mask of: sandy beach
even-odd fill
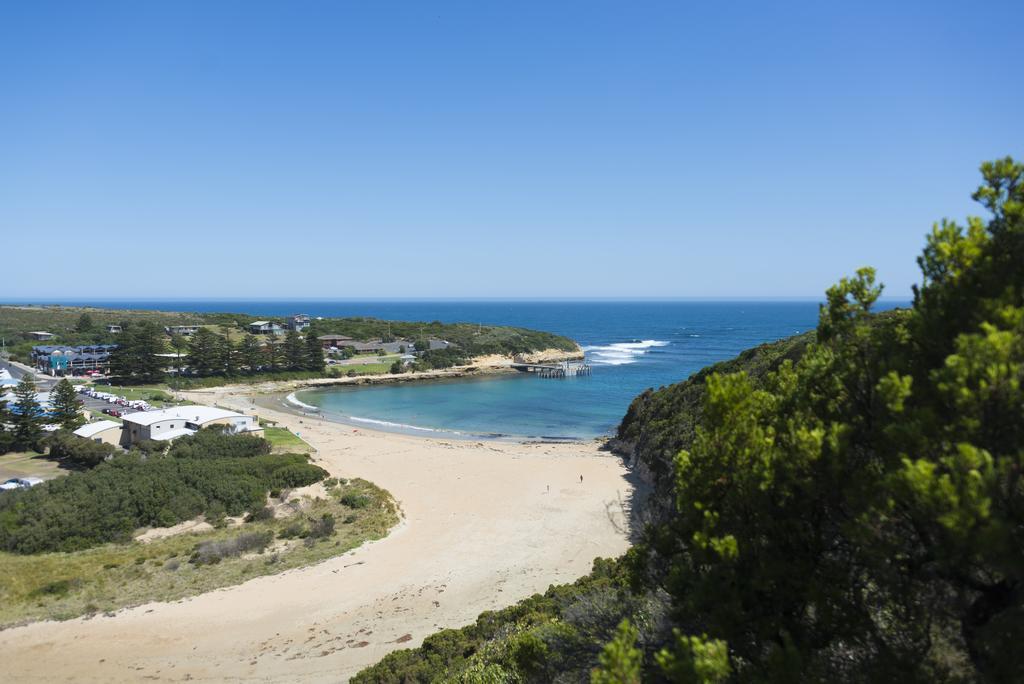
[[[244,393],[222,390],[190,393],[194,400],[258,413],[296,431],[316,449],[316,462],[338,477],[363,477],[390,491],[401,506],[405,519],[384,539],[325,562],[169,604],[147,604],[106,617],[37,623],[0,632],[5,681],[226,681],[299,682],[342,681],[395,649],[414,646],[439,629],[470,624],[481,611],[504,607],[556,583],[569,582],[588,572],[593,558],[617,556],[628,548],[622,505],[632,494],[625,465],[593,443],[575,444],[446,441],[369,431],[254,405]]]

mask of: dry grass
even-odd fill
[[[299,512],[286,518],[232,525],[208,532],[176,535],[151,542],[108,545],[78,552],[23,555],[0,553],[0,628],[41,619],[61,619],[106,612],[154,601],[171,601],[244,582],[249,579],[308,565],[345,553],[369,540],[382,538],[399,519],[397,507],[387,492],[364,480],[355,480],[329,488],[328,499],[302,500]],[[188,561],[201,543],[230,541],[241,534],[272,532],[274,540],[266,550],[226,558],[210,565],[199,565]],[[334,516],[336,524],[333,534],[312,543],[303,538],[281,539],[280,532],[297,525],[306,530],[326,513]],[[371,497],[373,504],[355,510],[340,502],[347,493]]]
[[[58,460],[33,452],[11,452],[0,456],[0,482],[16,477],[37,477],[48,480],[72,472],[67,468],[62,466]]]

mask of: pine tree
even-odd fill
[[[164,377],[164,362],[156,355],[165,352],[162,333],[154,323],[144,322],[127,329],[122,335],[118,347],[111,355],[111,373],[119,378],[124,384],[158,382]]]
[[[8,428],[11,419],[6,400],[0,395],[0,454],[6,453],[11,450],[13,442],[13,437],[12,433]]]
[[[305,358],[306,354],[302,339],[297,331],[293,330],[289,330],[285,337],[284,346],[284,354],[287,367],[291,370],[301,370],[305,365]]]
[[[209,376],[222,372],[224,368],[224,353],[223,338],[206,328],[201,327],[193,336],[190,343],[189,366],[198,376]]]
[[[239,360],[241,364],[246,367],[249,372],[256,373],[262,362],[260,345],[258,340],[253,334],[247,334],[241,342],[239,350]]]
[[[38,401],[35,383],[29,375],[24,375],[14,391],[15,403],[11,418],[13,426],[13,441],[17,448],[24,449],[37,449],[43,436],[44,413]]]
[[[312,371],[321,372],[325,371],[325,362],[322,344],[313,331],[309,330],[306,334],[305,338],[306,358],[306,368]]]
[[[264,348],[266,363],[269,367],[271,371],[275,371],[279,370],[282,362],[282,346],[273,341],[269,341]]]
[[[74,430],[84,424],[85,420],[80,411],[82,403],[78,398],[74,388],[70,382],[65,378],[58,383],[51,394],[51,411],[54,422],[59,423],[65,430]]]
[[[82,313],[78,320],[75,328],[76,332],[83,333],[91,332],[93,328],[93,322],[90,315],[87,313]]]
[[[238,355],[238,351],[227,336],[219,336],[219,355],[223,368],[224,373],[228,376],[233,376],[237,371]]]

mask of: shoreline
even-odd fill
[[[286,395],[282,392],[273,393],[252,398],[255,406],[291,413],[304,418],[321,419],[352,428],[377,431],[382,433],[404,435],[428,439],[447,439],[463,441],[494,442],[507,442],[523,444],[578,444],[595,443],[604,445],[613,435],[599,435],[591,437],[568,436],[562,437],[541,435],[537,436],[502,433],[480,433],[444,428],[436,428],[395,423],[381,419],[339,416],[325,411],[320,407],[302,402],[295,395],[305,388],[300,388]]]
[[[414,373],[364,375],[336,377],[325,377],[296,380],[269,380],[250,383],[220,385],[190,389],[171,390],[178,393],[205,394],[227,391],[262,394],[297,391],[307,387],[322,387],[354,385],[371,385],[444,380],[521,373],[510,366],[516,361],[506,356],[493,355],[474,358],[471,364]],[[585,356],[579,345],[574,353],[553,349],[542,350],[523,356],[527,360],[535,363],[579,360]]]
[[[601,451],[597,442],[559,443],[474,442],[351,428],[342,424],[255,405],[259,393],[223,389],[180,393],[187,398],[259,414],[297,432],[314,447],[313,461],[337,477],[362,477],[391,492],[404,516],[385,538],[318,564],[252,580],[173,603],[150,603],[107,616],[38,623],[0,631],[6,673],[17,681],[69,678],[84,681],[133,681],[143,678],[220,681],[227,679],[312,682],[344,680],[394,650],[417,646],[431,633],[472,623],[482,611],[503,608],[557,583],[571,582],[590,571],[593,558],[617,556],[629,549],[629,508],[635,494],[631,475],[620,457]]]

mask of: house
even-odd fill
[[[257,322],[250,323],[248,327],[250,333],[254,334],[271,335],[280,335],[284,333],[285,328],[276,322],[268,321],[255,321]]]
[[[32,339],[40,341],[45,341],[52,340],[56,335],[52,333],[44,331],[31,331],[26,334]]]
[[[114,446],[118,446],[120,442],[122,431],[122,424],[114,421],[106,420],[102,420],[84,425],[73,432],[77,436],[97,442],[110,444]]]
[[[176,325],[174,326],[165,326],[164,330],[168,336],[190,336],[195,334],[201,326],[195,325]]]
[[[41,371],[48,372],[52,375],[69,372],[73,374],[79,374],[88,371],[108,372],[110,365],[110,355],[119,345],[102,345],[80,345],[76,346],[56,345],[37,345],[32,348],[31,357],[34,366]]]
[[[191,405],[160,410],[132,413],[124,416],[121,436],[119,442],[121,446],[127,447],[145,440],[165,441],[191,434],[204,427],[215,425],[225,425],[233,435],[243,433],[261,437],[264,433],[255,416],[250,416],[219,408],[201,405]]]
[[[310,316],[305,314],[297,314],[289,317],[287,320],[287,327],[298,332],[302,332],[309,328],[310,324]]]
[[[339,349],[348,346],[354,346],[355,340],[349,336],[334,334],[329,334],[327,335],[318,336],[318,339],[326,351],[332,348]]]
[[[108,324],[106,327],[106,332],[112,334],[119,334],[123,332],[122,326],[120,325]]]

